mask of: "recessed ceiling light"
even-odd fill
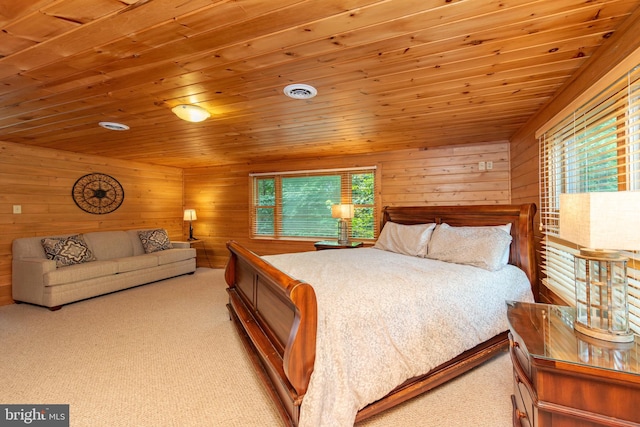
[[[101,122],[97,123],[102,127],[109,130],[120,131],[130,130],[129,126],[122,124],[114,122]]]
[[[285,95],[294,99],[309,99],[315,97],[317,94],[317,90],[313,87],[309,85],[303,84],[292,84],[285,87],[284,90]]]

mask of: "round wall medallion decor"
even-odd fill
[[[92,173],[83,176],[77,180],[72,189],[72,196],[77,206],[88,213],[97,214],[105,214],[115,211],[122,203],[124,199],[124,191],[120,183],[114,178],[108,175],[100,173]]]

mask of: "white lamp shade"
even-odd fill
[[[354,206],[351,204],[344,204],[340,205],[332,205],[332,218],[353,218],[354,214]]]
[[[586,248],[595,249],[624,250],[640,250],[640,192],[601,192],[570,194],[560,194],[560,226],[559,230],[561,238]]]
[[[182,218],[186,221],[190,221],[197,220],[196,212],[195,209],[185,209],[184,212],[184,218]]]
[[[174,106],[171,111],[183,120],[191,122],[200,122],[205,120],[210,117],[211,114],[203,108],[196,105],[184,104]]]

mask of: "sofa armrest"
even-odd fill
[[[191,246],[190,242],[186,241],[172,241],[171,243],[174,248],[190,248]]]
[[[12,298],[17,301],[26,302],[43,305],[44,283],[44,275],[49,272],[56,270],[56,262],[52,260],[37,258],[23,258],[12,260]]]

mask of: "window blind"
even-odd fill
[[[561,193],[574,193],[608,191],[640,191],[640,64],[629,71],[568,116],[539,136],[540,181],[540,221],[544,238],[542,242],[542,261],[543,283],[569,304],[574,305],[575,293],[574,254],[579,251],[576,246],[559,238],[559,197]],[[625,252],[630,259],[628,266],[630,315],[631,327],[635,332],[640,333],[640,253]],[[640,230],[629,230],[637,233],[640,240]]]
[[[372,166],[347,169],[309,170],[250,174],[253,189],[251,224],[253,237],[285,238],[337,238],[337,220],[331,216],[331,206],[337,204],[354,204],[354,218],[350,219],[350,237],[360,239],[375,239],[377,231],[375,226],[376,221],[375,174],[376,168]]]

